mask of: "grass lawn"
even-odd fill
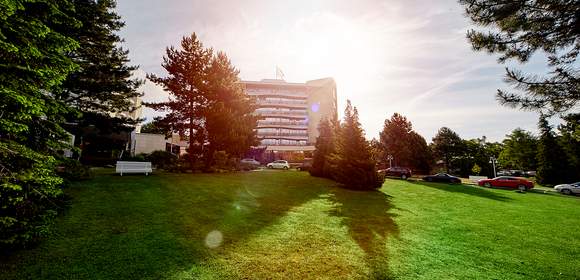
[[[356,192],[333,187],[333,182],[308,176],[305,172],[285,171],[265,171],[230,174],[157,174],[146,177],[141,175],[121,177],[102,172],[93,180],[79,183],[66,191],[74,198],[71,209],[56,222],[56,234],[36,248],[0,257],[0,279],[158,279],[275,278],[292,279],[315,278],[342,279],[394,278],[399,279],[580,279],[580,199],[556,194],[528,193],[524,194],[506,190],[492,190],[469,186],[387,180],[382,189],[374,192]]]

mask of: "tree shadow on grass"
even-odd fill
[[[372,278],[379,279],[388,279],[392,277],[388,267],[388,251],[386,245],[389,238],[398,238],[399,234],[399,230],[394,220],[395,215],[389,212],[394,208],[390,200],[391,197],[384,193],[379,191],[358,191],[336,188],[332,190],[331,198],[336,202],[336,206],[330,214],[343,218],[343,224],[348,227],[348,231],[350,236],[365,253],[366,261],[373,273]]]
[[[494,200],[498,201],[507,202],[512,200],[511,198],[488,190],[477,187],[460,184],[431,183],[430,182],[414,181],[410,181],[411,183],[428,187],[449,192],[456,193],[461,193],[465,194]]]

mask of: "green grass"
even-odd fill
[[[92,180],[79,183],[66,191],[73,197],[72,208],[56,222],[56,234],[36,248],[0,257],[0,279],[214,279],[218,278],[287,279],[321,278],[340,279],[396,278],[403,279],[543,279],[549,278],[580,279],[580,198],[530,192],[524,194],[506,190],[492,190],[469,186],[388,180],[379,192],[359,192],[336,188],[332,181],[310,177],[305,172],[264,171],[232,174],[157,174],[147,177],[139,175],[122,177],[102,173]]]

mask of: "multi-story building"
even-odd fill
[[[313,151],[318,133],[318,124],[322,118],[332,119],[337,117],[337,99],[335,81],[331,78],[325,78],[301,83],[289,83],[282,80],[265,79],[260,81],[242,81],[247,94],[256,98],[258,108],[255,113],[259,116],[257,128],[257,135],[260,141],[260,147],[266,151],[266,159],[292,159],[293,155],[297,153],[302,154]]]

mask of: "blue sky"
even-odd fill
[[[332,76],[337,82],[340,111],[349,98],[359,110],[361,122],[368,138],[377,137],[385,119],[398,112],[404,115],[413,123],[414,128],[429,141],[441,126],[448,126],[466,139],[485,136],[494,141],[503,139],[504,135],[518,127],[536,132],[537,114],[503,107],[496,102],[495,93],[498,88],[510,89],[503,81],[505,65],[496,64],[496,57],[483,53],[474,53],[464,37],[471,24],[463,15],[463,8],[454,0],[422,1],[418,0],[358,1],[321,0],[271,1],[122,0],[118,2],[118,12],[127,24],[120,34],[125,40],[124,45],[130,52],[131,62],[140,66],[137,76],[144,77],[145,73],[166,74],[160,65],[166,46],[178,45],[181,38],[195,32],[206,46],[226,52],[240,72],[241,79],[256,80],[275,77],[275,67],[279,66],[284,72],[287,82],[298,82]],[[147,101],[163,101],[168,96],[160,88],[149,82],[142,87]],[[545,72],[543,61],[537,58],[527,65],[514,65],[527,70],[540,73]],[[150,118],[157,113],[145,108],[144,117]]]

